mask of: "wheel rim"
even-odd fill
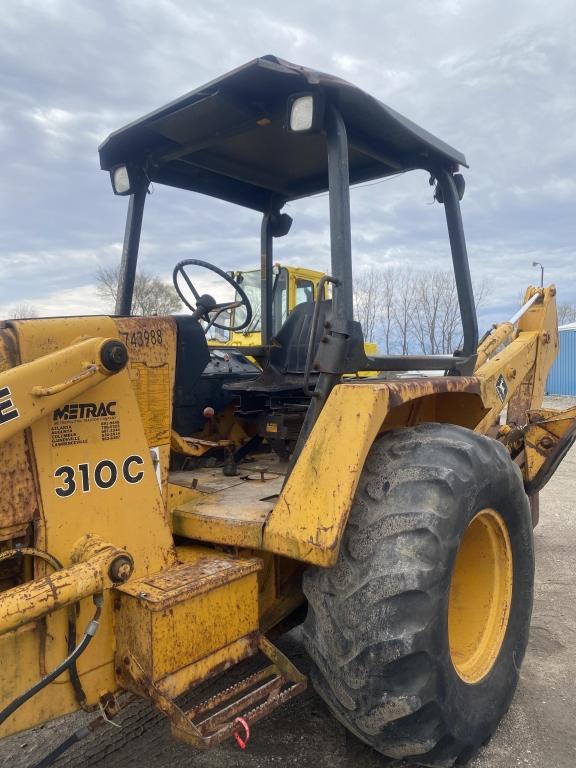
[[[507,629],[511,606],[513,581],[512,568],[512,552],[508,530],[501,516],[494,509],[484,509],[473,518],[465,532],[458,551],[452,577],[449,600],[448,627],[450,652],[453,665],[460,678],[470,684],[477,683],[490,672],[499,654]]]

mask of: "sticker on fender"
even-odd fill
[[[19,418],[20,414],[14,403],[11,391],[9,387],[2,387],[0,390],[0,425],[4,424],[14,419]]]
[[[119,480],[131,484],[136,484],[142,481],[144,474],[143,466],[144,460],[141,456],[136,454],[127,457],[120,465],[111,460],[105,459],[93,465],[86,463],[81,463],[76,466],[64,465],[57,468],[54,473],[54,477],[60,481],[60,486],[54,489],[56,494],[62,498],[68,497],[79,491],[83,493],[90,492],[95,487],[102,490],[111,489]]]

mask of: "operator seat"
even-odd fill
[[[305,368],[315,304],[311,302],[303,302],[294,308],[272,341],[268,361],[260,375],[251,381],[233,383],[225,385],[226,390],[255,393],[278,393],[282,391],[300,390],[303,388]],[[318,322],[316,329],[316,337],[313,344],[311,361],[314,361],[327,318],[332,308],[332,300],[320,301]]]

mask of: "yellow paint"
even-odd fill
[[[500,651],[507,629],[512,599],[513,579],[512,549],[506,524],[498,512],[492,509],[484,509],[474,517],[464,534],[457,556],[452,576],[448,613],[448,622],[450,653],[455,670],[465,683],[475,684],[482,680],[492,669]]]
[[[189,500],[174,507],[172,511],[172,526],[175,534],[196,540],[252,549],[261,549],[263,527],[274,505],[274,501],[268,498],[280,491],[284,477],[278,474],[263,482],[256,480],[246,480],[241,477],[230,478],[218,488],[199,485],[194,496]]]
[[[199,496],[199,492],[193,488],[170,482],[168,484],[168,506],[167,511],[170,516],[176,507],[189,501]]]
[[[262,548],[262,529],[267,515],[246,507],[247,514],[242,520],[237,516],[232,519],[225,514],[225,510],[220,505],[215,505],[211,508],[198,509],[197,505],[193,502],[188,510],[184,504],[172,512],[172,526],[174,534],[194,540],[258,549]],[[210,516],[210,510],[215,514]]]
[[[494,326],[489,335],[479,344],[477,352],[476,370],[480,367],[492,357],[499,347],[503,344],[513,335],[514,329],[514,325],[508,321]]]

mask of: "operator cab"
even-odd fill
[[[176,265],[173,281],[192,315],[178,321],[177,372],[175,390],[174,431],[200,425],[202,416],[231,408],[245,431],[243,442],[261,446],[263,437],[280,453],[295,458],[331,392],[347,375],[361,371],[445,370],[447,375],[461,375],[473,371],[478,337],[476,316],[459,203],[465,187],[459,168],[466,165],[464,155],[345,80],[264,55],[111,134],[99,148],[101,167],[109,172],[115,194],[130,197],[116,312],[121,315],[130,314],[144,204],[150,182],[200,193],[261,212],[260,271],[228,274],[215,264],[188,259]],[[350,185],[383,178],[418,169],[435,188],[435,199],[444,207],[459,300],[463,333],[462,348],[449,355],[375,357],[366,355],[362,328],[354,318],[349,193]],[[288,202],[327,191],[329,196],[331,259],[330,274],[323,277],[315,296],[307,285],[298,286],[304,300],[289,315],[281,298],[283,274],[274,272],[273,246],[276,239],[289,235],[293,219],[282,210]],[[203,268],[217,274],[236,294],[227,300],[200,292],[187,269]],[[230,337],[220,347],[208,346],[204,331]],[[231,348],[230,340],[243,334],[256,342]],[[195,409],[194,418],[180,419],[179,407]],[[216,385],[215,372],[225,369],[227,378]]]

